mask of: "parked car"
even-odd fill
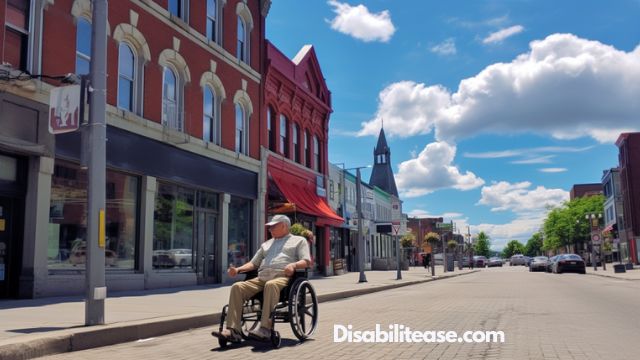
[[[81,245],[74,248],[70,253],[68,260],[73,266],[81,265],[86,263],[86,254],[87,252],[86,245]],[[105,266],[115,266],[117,261],[117,254],[113,251],[109,249],[105,249]]]
[[[154,268],[172,268],[176,266],[175,261],[169,251],[165,250],[153,250],[152,264]]]
[[[546,272],[551,273],[552,271],[553,264],[556,262],[561,255],[556,255],[548,259],[546,268]]]
[[[171,257],[176,265],[177,266],[181,267],[192,266],[192,249],[172,249],[167,251]]]
[[[549,262],[549,258],[545,256],[538,256],[533,258],[529,265],[529,269],[531,272],[538,271],[546,271],[548,262]]]
[[[488,262],[488,267],[492,267],[497,266],[502,267],[503,263],[501,258],[495,257],[491,257]]]
[[[525,257],[521,254],[515,254],[517,255],[513,255],[510,260],[510,266],[521,265],[526,265],[526,261]]]
[[[527,268],[530,264],[533,258],[528,256],[524,256],[525,260],[525,266],[527,266]]]
[[[552,268],[552,272],[558,274],[565,272],[577,272],[582,274],[586,274],[586,266],[585,262],[579,255],[573,254],[566,254],[560,256],[554,263]]]
[[[474,267],[486,267],[488,262],[487,258],[483,256],[474,256],[473,259],[474,263]]]

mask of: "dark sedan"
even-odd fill
[[[553,273],[559,274],[565,272],[577,272],[582,274],[586,274],[586,267],[585,262],[579,255],[573,254],[566,254],[562,255],[553,263],[552,268]]]

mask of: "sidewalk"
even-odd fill
[[[614,269],[613,265],[615,265],[618,263],[606,263],[606,272],[600,265],[595,272],[592,266],[586,268],[587,274],[592,275],[611,278],[619,279],[636,281],[640,281],[640,267],[635,266],[633,270],[628,270],[624,273],[614,273]]]
[[[84,301],[82,297],[74,297],[0,301],[0,360],[25,359],[51,354],[85,349],[151,337],[219,323],[221,309],[228,301],[230,286],[218,285],[131,292],[109,294],[105,306],[105,325],[84,327]],[[432,278],[427,270],[421,267],[415,267],[402,272],[402,280],[396,280],[396,271],[366,271],[367,283],[358,283],[359,273],[349,273],[339,276],[312,278],[311,282],[316,290],[320,302],[348,297],[475,272],[467,269],[444,274],[441,266],[436,266],[436,276]]]

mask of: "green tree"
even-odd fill
[[[503,251],[502,256],[505,258],[509,258],[514,255],[517,254],[523,254],[525,251],[525,246],[517,240],[512,240],[507,243],[507,244]]]
[[[542,234],[538,232],[533,234],[532,236],[527,242],[524,248],[524,254],[531,257],[537,256],[542,254],[543,242]]]
[[[474,251],[475,255],[489,257],[491,252],[490,249],[490,237],[483,232],[480,232],[477,237],[476,242],[474,247]]]
[[[561,206],[550,210],[544,222],[543,227],[544,238],[542,248],[544,250],[556,251],[560,248],[586,241],[589,238],[590,226],[584,215],[595,213],[603,213],[604,205],[604,196],[599,195],[587,197],[577,198],[566,202]]]

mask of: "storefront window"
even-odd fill
[[[246,199],[232,196],[229,205],[229,219],[227,260],[229,265],[241,266],[250,260],[251,255],[249,247],[251,236],[251,201]]]
[[[156,195],[154,217],[154,232],[152,265],[154,269],[193,269],[194,245],[193,239],[194,207],[195,190],[168,183],[158,183],[158,189]]]
[[[48,246],[47,253],[49,269],[84,269],[86,264],[87,202],[87,174],[75,164],[59,160],[56,161],[52,182]],[[107,269],[135,269],[136,263],[136,250],[138,202],[139,194],[139,178],[107,169],[106,178],[106,192],[105,233],[106,237],[105,264]]]

